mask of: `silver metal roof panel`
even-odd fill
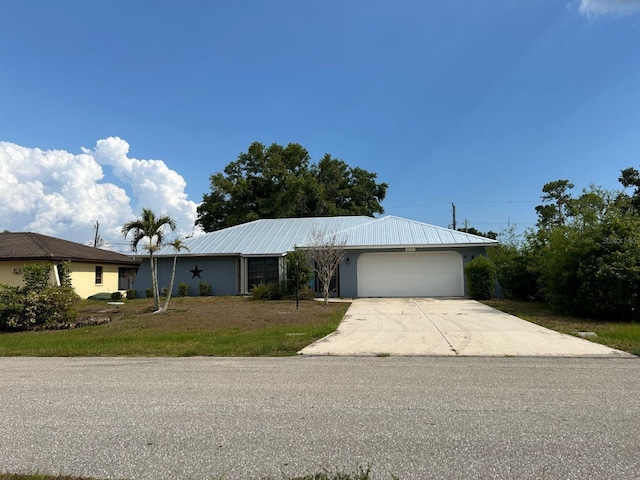
[[[414,247],[459,246],[474,246],[478,245],[487,246],[497,245],[498,241],[483,237],[402,218],[393,216],[386,216],[372,221],[366,224],[352,228],[348,231],[342,232],[347,241],[347,247],[381,247],[385,246]]]
[[[185,240],[184,245],[190,249],[182,253],[180,255],[281,255],[309,242],[312,231],[316,229],[321,232],[337,232],[370,222],[374,218],[363,216],[341,216],[333,217],[270,219],[263,219],[254,221],[205,234]],[[156,255],[161,256],[173,255],[173,246],[163,246]]]
[[[471,246],[487,246],[498,245],[497,241],[483,237],[393,216],[388,216],[376,219],[364,216],[329,217],[272,219],[261,219],[188,239],[183,243],[190,249],[180,254],[197,256],[206,255],[281,255],[298,247],[308,246],[313,230],[328,234],[336,234],[345,239],[347,248],[404,247]],[[172,256],[174,252],[172,246],[165,246],[158,251],[157,256]]]

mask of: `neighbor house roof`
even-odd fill
[[[339,238],[346,240],[346,248],[407,247],[438,247],[491,246],[499,243],[495,240],[393,216],[388,216],[377,219],[365,216],[340,216],[333,217],[262,219],[235,226],[187,239],[184,244],[189,250],[180,255],[281,255],[298,247],[309,246],[314,231],[326,234],[337,234]],[[157,252],[157,256],[171,256],[175,253],[172,246],[165,246]]]
[[[0,260],[19,260],[32,261],[36,260],[90,262],[96,263],[138,265],[138,261],[125,255],[110,251],[91,247],[65,240],[31,232],[1,232],[0,237]]]

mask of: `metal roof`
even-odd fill
[[[388,216],[377,219],[365,216],[340,216],[330,217],[272,219],[262,219],[186,239],[183,244],[190,250],[181,252],[180,256],[225,255],[282,255],[296,248],[309,245],[314,230],[326,234],[335,234],[345,239],[347,248],[463,246],[485,246],[498,245],[497,241],[482,237],[397,217]],[[157,252],[157,256],[174,256],[173,247],[166,245]]]
[[[262,219],[216,231],[185,240],[184,245],[190,249],[182,255],[280,255],[293,250],[297,246],[302,246],[308,242],[314,229],[323,232],[330,232],[341,231],[372,221],[372,217],[360,216],[341,216],[334,217],[295,218],[277,219]],[[164,246],[156,255],[173,255],[173,246]]]
[[[424,247],[447,246],[488,246],[497,245],[499,241],[475,235],[393,216],[387,216],[378,219],[374,219],[366,224],[355,227],[347,231],[341,232],[346,240],[346,247]]]

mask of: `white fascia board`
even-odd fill
[[[178,258],[188,258],[211,257],[237,257],[243,255],[240,253],[192,253],[189,252],[185,253],[177,253]],[[154,255],[154,258],[173,258],[175,254],[164,254],[162,255]],[[142,258],[148,259],[148,255]]]
[[[497,241],[496,243],[473,243],[461,244],[457,243],[451,244],[432,244],[420,245],[416,244],[406,245],[384,245],[346,246],[343,248],[346,250],[358,250],[381,249],[405,249],[409,248],[414,249],[424,249],[447,248],[485,247],[494,247],[500,245]],[[298,247],[301,248],[309,248],[307,247]]]

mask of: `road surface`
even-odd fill
[[[174,359],[158,358],[4,358],[0,359],[0,472],[45,472],[92,476],[101,479],[276,479],[338,469],[348,472],[370,464],[373,479],[423,479],[504,478],[531,479],[552,478],[577,479],[640,478],[640,363],[637,358],[539,358],[391,357],[197,358]]]

